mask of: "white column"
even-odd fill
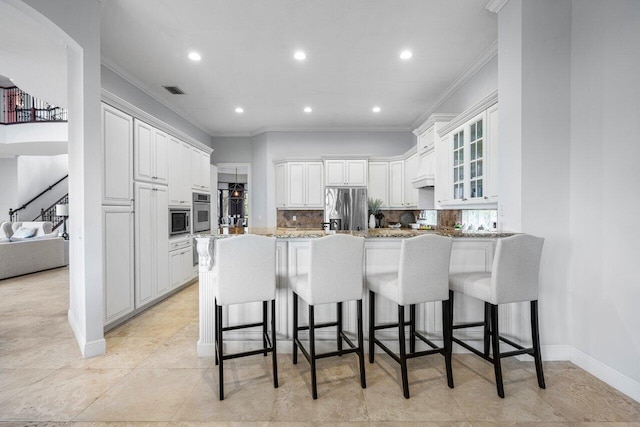
[[[215,355],[215,318],[214,295],[213,283],[214,273],[213,269],[214,263],[214,237],[197,237],[197,249],[199,257],[199,339],[197,345],[197,353],[199,357]]]

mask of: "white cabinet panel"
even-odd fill
[[[182,266],[183,265],[182,258],[182,251],[178,250],[169,253],[170,279],[170,288],[174,289],[178,287],[182,284],[183,275]]]
[[[276,208],[283,208],[287,206],[287,195],[288,191],[287,182],[287,163],[280,163],[275,165],[276,197]]]
[[[136,294],[135,298],[136,308],[150,302],[168,291],[170,282],[168,254],[169,250],[168,233],[168,196],[166,187],[145,183],[135,183],[135,190],[135,239],[136,267],[135,282]]]
[[[133,213],[131,207],[110,206],[102,208],[103,221],[104,227],[103,231],[104,257],[104,298],[105,304],[104,319],[106,325],[134,311],[134,250]]]
[[[418,190],[413,187],[412,180],[416,178],[418,169],[418,161],[417,154],[414,154],[405,160],[403,182],[404,180],[404,206],[408,208],[417,207],[418,203]]]
[[[404,161],[394,161],[389,163],[389,172],[390,176],[389,185],[389,207],[404,207]]]
[[[357,159],[355,160],[325,160],[324,165],[325,165],[326,183],[327,186],[367,186],[367,160]]]
[[[310,162],[296,161],[294,162],[283,162],[275,165],[276,171],[276,201],[278,209],[279,208],[323,209],[324,205],[323,162]]]
[[[134,119],[134,179],[159,184],[167,184],[168,180],[168,162],[169,138],[167,134],[137,119]]]
[[[103,161],[103,204],[123,204],[130,205],[132,199],[133,145],[133,118],[126,114],[106,104],[102,104],[102,139]]]
[[[210,155],[197,148],[192,147],[191,156],[191,174],[192,188],[197,191],[208,192],[210,189]]]
[[[369,171],[368,178],[369,182],[368,189],[368,197],[372,199],[379,199],[383,202],[382,207],[389,207],[389,162],[369,162]]]
[[[190,164],[191,146],[184,142],[170,136],[169,145],[169,203],[171,205],[181,205],[187,207],[191,206],[191,175]]]
[[[324,196],[323,173],[323,166],[322,162],[307,162],[306,167],[306,172],[305,176],[306,180],[306,208],[324,208]]]
[[[288,203],[289,207],[304,207],[306,203],[305,178],[305,166],[304,162],[290,162],[288,165],[289,176],[288,185],[289,190]]]
[[[210,156],[207,152],[201,151],[201,160],[202,164],[201,171],[201,185],[202,185],[201,189],[206,192],[210,192],[210,181],[211,167]]]
[[[499,135],[498,127],[499,119],[499,113],[498,106],[496,105],[487,109],[487,139],[489,143],[487,147],[487,166],[489,172],[487,178],[486,192],[489,202],[497,203],[498,199],[498,187],[497,183],[498,171]]]
[[[346,185],[353,186],[367,186],[367,160],[348,160],[345,162],[346,166]]]

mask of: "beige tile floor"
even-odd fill
[[[258,356],[225,362],[226,401],[220,402],[217,397],[217,371],[212,359],[196,357],[198,288],[195,284],[107,334],[107,355],[83,361],[66,320],[68,304],[68,270],[59,269],[0,281],[0,426],[53,425],[100,426],[136,425],[307,426],[330,424],[337,426],[548,426],[640,426],[640,405],[568,362],[545,362],[547,390],[537,388],[533,363],[505,360],[506,399],[499,399],[495,393],[492,366],[470,355],[454,355],[455,390],[446,386],[442,359],[438,356],[410,361],[411,400],[405,400],[401,393],[398,367],[389,357],[380,355],[373,366],[367,363],[367,390],[359,387],[356,356],[320,360],[319,365],[319,400],[313,401],[310,396],[309,368],[305,360],[294,366],[289,355],[279,355],[280,389],[272,388],[270,359]]]

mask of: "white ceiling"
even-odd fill
[[[135,0],[110,0],[103,3],[101,44],[103,63],[210,134],[252,134],[267,129],[412,129],[420,117],[432,107],[447,88],[489,49],[494,48],[497,37],[497,15],[484,9],[488,0],[268,0]],[[161,85],[178,85],[187,95],[170,95]],[[186,59],[189,50],[198,50],[204,59],[197,63]],[[399,52],[411,48],[414,57],[408,61],[399,60]],[[308,53],[303,63],[293,59],[293,53],[299,49]],[[376,115],[370,110],[378,104],[383,110]],[[234,113],[236,106],[244,107],[245,114]],[[302,109],[310,105],[314,112],[306,115]]]

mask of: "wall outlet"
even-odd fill
[[[298,216],[294,215],[292,217],[293,222],[296,222],[297,221],[297,217]]]

